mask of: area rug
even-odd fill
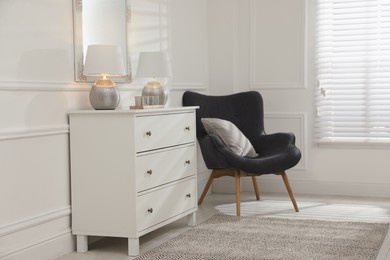
[[[136,258],[138,260],[198,260],[267,259],[337,259],[366,260],[375,258],[387,233],[389,224],[383,223],[375,223],[353,222],[278,218],[253,216],[240,217],[218,214],[203,223],[172,239]]]

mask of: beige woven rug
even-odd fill
[[[264,259],[348,259],[354,260],[363,259],[375,259],[388,230],[389,224],[383,223],[373,223],[315,220],[291,219],[253,216],[241,217],[222,215],[215,215],[209,220],[176,237],[156,248],[136,258],[138,260],[180,260],[197,260]]]

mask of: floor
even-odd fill
[[[255,201],[255,195],[251,193],[243,193],[241,196],[241,215],[257,215],[278,217],[299,218],[312,218],[330,220],[337,220],[379,222],[390,223],[390,199],[375,199],[352,197],[328,196],[296,196],[297,201],[300,208],[300,213],[294,212],[291,202],[286,194],[262,194],[261,201]],[[78,253],[74,252],[58,258],[57,260],[128,260],[134,258],[127,256],[127,239],[121,238],[104,238],[90,245],[88,253]],[[207,196],[197,212],[197,223],[201,223],[217,213],[230,214],[235,214],[235,196],[232,194],[212,194]],[[186,218],[182,219],[148,234],[140,238],[140,252],[141,254],[155,247],[189,229],[186,225]],[[390,234],[389,232],[378,255],[376,260],[390,260]]]

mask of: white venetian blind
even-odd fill
[[[317,115],[315,125],[316,139],[321,142],[390,142],[390,0],[317,0],[316,49],[316,65],[318,84],[316,96]]]

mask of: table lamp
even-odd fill
[[[97,110],[114,110],[118,105],[120,101],[120,94],[114,82],[107,77],[121,77],[127,75],[125,68],[124,61],[120,47],[115,45],[89,45],[87,51],[83,74],[86,76],[98,76],[102,78],[96,80],[91,88],[89,96],[90,102],[93,108]]]
[[[165,105],[168,99],[168,91],[159,80],[155,79],[158,78],[171,77],[171,70],[168,55],[166,52],[141,52],[139,58],[138,66],[136,76],[138,78],[152,78],[144,87],[142,91],[142,96],[158,96],[158,105]]]

